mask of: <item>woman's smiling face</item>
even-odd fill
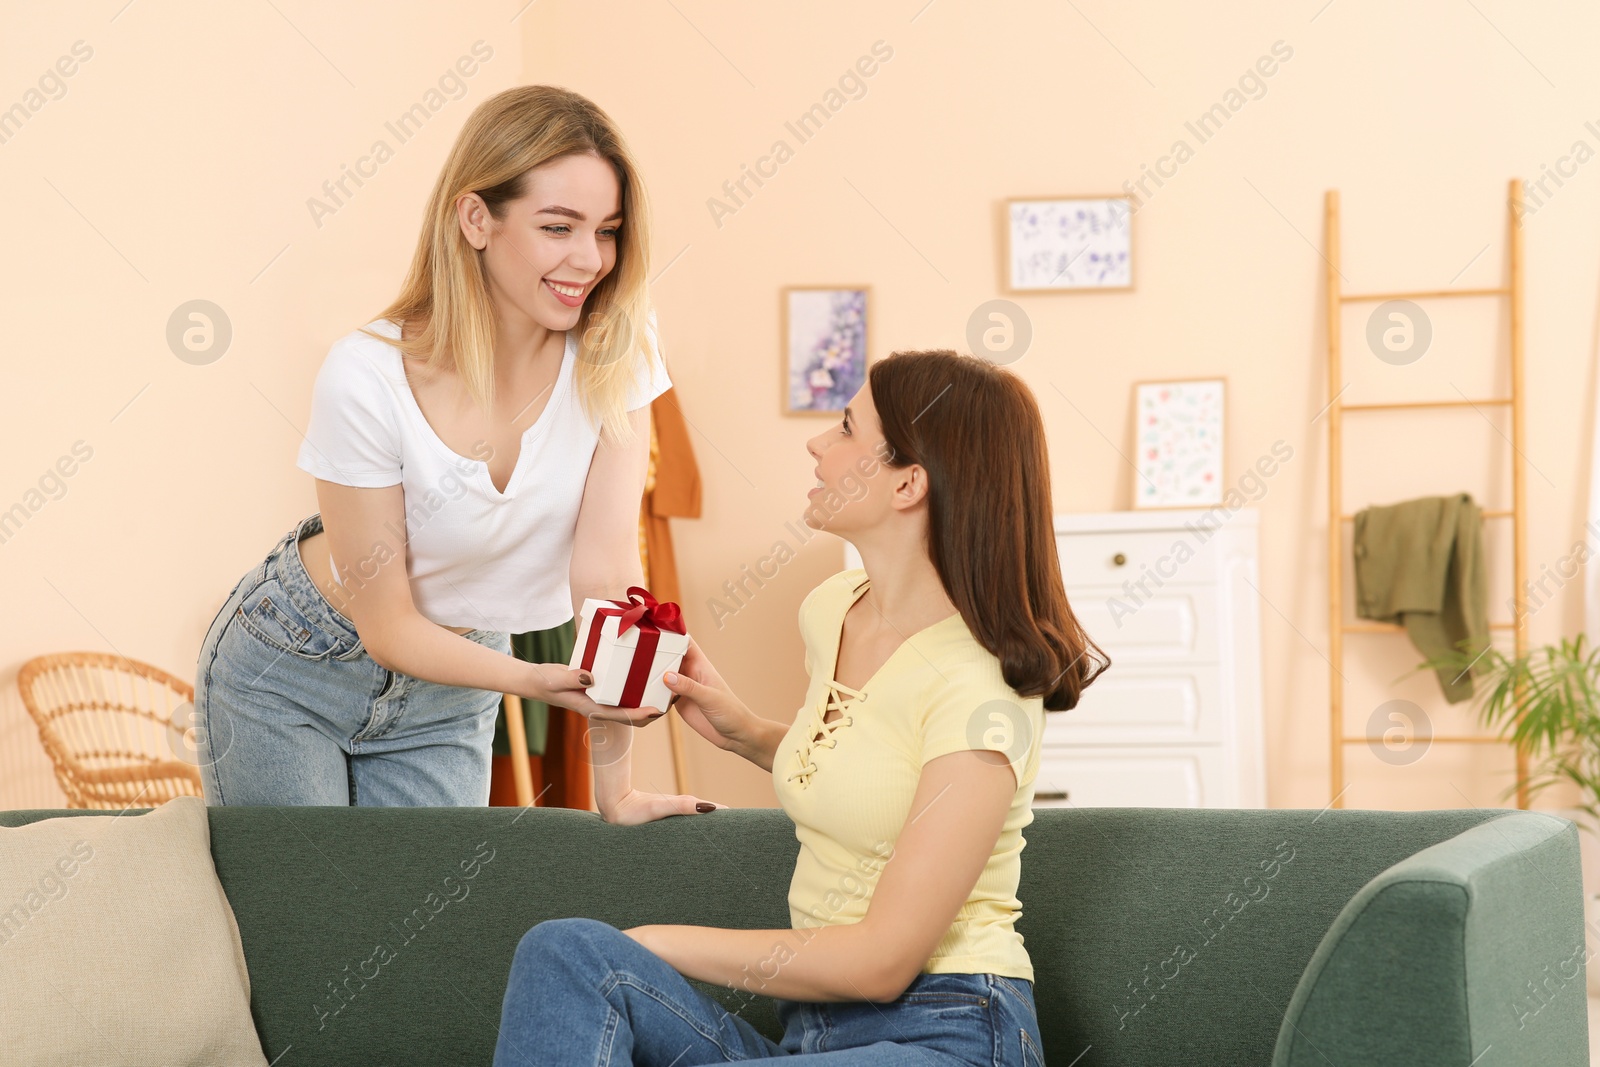
[[[506,205],[504,219],[492,220],[481,200],[468,195],[459,202],[463,230],[475,247],[480,248],[494,298],[547,329],[564,332],[577,325],[586,298],[615,265],[622,217],[619,179],[609,162],[594,154],[564,156],[527,172],[521,196]]]
[[[878,476],[885,473],[893,475],[906,473],[884,465],[883,458],[889,454],[868,384],[864,384],[851,399],[840,422],[807,441],[806,448],[816,462],[817,486],[807,493],[811,501],[804,518],[808,526],[838,534],[872,527],[891,511],[897,478]]]

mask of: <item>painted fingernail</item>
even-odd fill
[[[580,684],[586,687],[594,684],[594,680],[592,675],[586,671],[584,671],[579,673],[579,680]]]
[[[716,810],[717,805],[709,802],[700,802],[696,804],[696,811],[700,813],[704,813]]]
[[[665,714],[665,711],[656,711],[647,716],[647,719],[652,720],[656,719]]]

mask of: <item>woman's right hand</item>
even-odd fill
[[[665,676],[667,687],[676,695],[672,705],[695,731],[722,750],[738,750],[744,742],[753,714],[726,685],[692,637],[678,672],[668,672]]]
[[[558,664],[528,663],[529,679],[520,695],[526,698],[538,699],[554,707],[563,707],[592,720],[625,722],[635,726],[643,725],[653,720],[664,710],[649,707],[630,709],[597,704],[585,690],[593,684],[593,675],[589,671]]]

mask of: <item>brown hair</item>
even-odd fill
[[[1019,378],[988,361],[945,350],[895,352],[869,367],[869,386],[889,452],[884,462],[895,468],[919,463],[928,473],[928,553],[946,591],[977,641],[1000,660],[1006,682],[1021,696],[1042,696],[1047,711],[1075,708],[1083,689],[1111,664],[1109,657],[1087,636],[1068,603],[1054,537],[1047,452],[1042,420],[1033,394]]]
[[[503,218],[509,202],[522,196],[528,171],[565,156],[594,153],[610,164],[618,177],[622,216],[615,266],[592,290],[575,328],[581,341],[573,376],[582,407],[616,440],[631,437],[624,410],[628,390],[644,362],[661,358],[649,325],[649,208],[636,162],[610,116],[582,95],[553,85],[524,85],[505,90],[482,102],[467,118],[434,184],[409,272],[399,295],[378,317],[416,325],[416,334],[391,342],[407,356],[424,359],[429,368],[454,368],[469,393],[487,410],[494,391],[493,355],[496,324],[481,252],[472,247],[460,230],[454,202],[464,193],[477,192],[496,220]]]

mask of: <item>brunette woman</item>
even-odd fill
[[[837,425],[807,442],[818,476],[806,522],[853,542],[865,566],[826,579],[807,596],[798,613],[810,684],[792,724],[772,720],[747,707],[693,645],[681,673],[665,676],[685,721],[719,747],[767,769],[801,845],[788,896],[790,930],[647,926],[622,930],[587,917],[542,921],[522,938],[510,969],[495,1064],[675,1065],[775,1061],[797,1055],[816,1065],[1042,1065],[1030,956],[1016,928],[1020,867],[1047,711],[1069,710],[1110,661],[1079,626],[1065,595],[1054,541],[1045,436],[1035,400],[1019,378],[983,360],[937,351],[895,354],[876,363]],[[772,997],[786,1031],[776,1043],[686,981],[690,978]],[[628,787],[625,759],[596,765],[597,787],[621,795]]]

